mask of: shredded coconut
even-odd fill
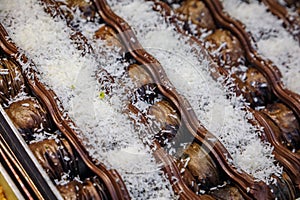
[[[267,7],[262,3],[258,1],[251,0],[246,2],[238,0],[224,0],[223,2],[224,10],[230,14],[230,15],[239,20],[246,25],[246,30],[252,34],[257,45],[257,49],[260,54],[266,58],[270,59],[279,69],[283,76],[283,81],[286,86],[293,91],[300,93],[300,47],[297,41],[293,39],[292,35],[284,29],[282,20],[280,20],[267,11]]]

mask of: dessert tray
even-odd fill
[[[118,1],[88,0],[2,0],[0,7],[0,98],[1,135],[0,140],[1,173],[5,174],[3,181],[4,195],[7,199],[294,199],[300,198],[300,89],[299,80],[295,80],[293,75],[300,78],[299,61],[300,48],[299,43],[300,19],[298,1],[265,1],[173,0],[160,1],[126,0]],[[231,16],[231,5],[246,8],[256,8],[278,23],[274,30],[252,29],[250,22]],[[277,34],[284,35],[292,52],[282,52],[285,48],[269,49],[283,56],[280,62],[267,54],[261,44],[269,42]]]

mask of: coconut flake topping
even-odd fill
[[[237,0],[224,0],[223,2],[224,10],[230,14],[230,15],[239,20],[246,25],[246,30],[252,34],[257,45],[257,49],[260,54],[266,58],[270,59],[279,69],[283,76],[283,83],[291,90],[300,93],[300,47],[297,41],[293,39],[292,35],[284,29],[282,20],[280,20],[267,11],[267,7],[261,2],[254,0],[246,1],[248,2]]]

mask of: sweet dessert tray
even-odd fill
[[[177,0],[155,1],[131,0],[113,1],[97,0],[92,1],[82,0],[0,0],[0,87],[1,135],[0,157],[6,176],[1,184],[9,185],[0,199],[211,199],[296,199],[300,197],[300,100],[299,79],[299,6],[297,1],[261,1]],[[245,8],[261,10],[264,20],[253,30],[251,22],[240,13],[231,15],[232,7],[237,9]],[[284,36],[287,48],[275,48],[267,45],[273,41],[277,43],[278,36]],[[276,21],[273,29],[258,27],[269,21]],[[273,60],[273,55],[282,55],[281,59]],[[266,54],[266,46],[275,53]]]

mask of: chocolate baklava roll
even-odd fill
[[[222,176],[221,172],[218,168],[217,164],[213,161],[209,154],[204,150],[202,148],[198,143],[194,142],[185,148],[182,152],[183,153],[177,152],[178,156],[179,154],[178,158],[177,163],[181,173],[183,180],[187,181],[186,183],[192,190],[198,194],[201,194],[199,190],[208,191],[211,189],[209,188],[215,187],[222,184]]]
[[[173,108],[171,104],[167,101],[163,100],[156,103],[152,106],[149,109],[149,115],[154,117],[155,121],[153,124],[154,131],[156,131],[155,139],[163,146],[171,142],[171,141],[176,135],[180,125],[181,121],[180,122],[180,117],[176,109]]]
[[[238,188],[237,188],[233,186],[227,185],[224,187],[218,188],[212,191],[211,194],[215,199],[222,200],[244,200],[244,198],[239,191]]]
[[[69,181],[78,174],[78,160],[75,156],[73,151],[69,143],[64,139],[49,139],[31,144],[29,146],[31,150],[35,156],[46,172],[52,180],[61,180],[64,174],[68,174]]]
[[[237,81],[239,87],[243,93],[243,95],[250,104],[254,108],[258,106],[266,106],[272,99],[272,92],[270,86],[268,82],[261,72],[259,72],[256,68],[252,67],[250,67],[244,72],[237,72],[236,75],[239,79],[241,81]]]
[[[221,29],[217,29],[217,30],[206,38],[207,44],[208,49],[214,60],[221,66],[227,68],[237,67],[237,66],[246,64],[245,63],[245,53],[238,39],[228,31],[226,30]]]
[[[269,117],[270,120],[276,125],[280,132],[278,136],[277,136],[282,142],[285,145],[291,150],[294,151],[298,151],[300,148],[300,140],[299,123],[296,117],[291,109],[290,109],[285,105],[281,103],[275,103],[267,106],[262,112]]]
[[[97,177],[91,177],[93,178],[88,178],[83,181],[84,182],[79,182],[74,180],[65,185],[58,186],[58,189],[65,200],[92,200],[97,199],[106,200],[110,199],[110,197],[107,192],[107,190],[105,187]]]
[[[32,139],[34,133],[39,133],[45,131],[50,132],[54,130],[53,125],[51,120],[47,112],[43,107],[37,100],[37,99],[33,97],[29,97],[24,99],[11,103],[8,108],[4,109],[14,124],[26,141]]]
[[[180,7],[175,10],[175,12],[179,14],[179,20],[183,21],[184,23],[183,28],[196,35],[200,36],[203,32],[216,29],[215,24],[210,12],[206,6],[202,1],[194,0],[189,0],[183,2]]]
[[[6,105],[7,105],[10,100],[15,97],[19,94],[27,91],[21,69],[17,63],[10,59],[6,58],[1,58],[0,61],[0,103]]]

